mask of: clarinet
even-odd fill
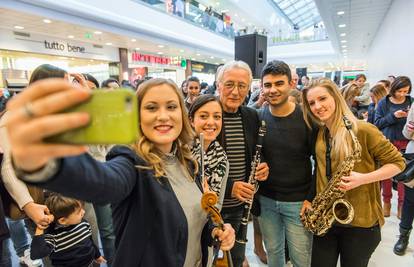
[[[264,137],[266,133],[266,126],[264,121],[261,121],[261,125],[259,129],[257,142],[253,159],[251,163],[251,171],[249,176],[248,183],[253,185],[255,189],[254,193],[256,193],[259,187],[258,181],[255,178],[256,167],[260,164],[261,158],[261,151]],[[246,239],[247,234],[248,222],[253,202],[253,199],[248,199],[250,200],[245,201],[243,209],[243,215],[241,220],[241,224],[236,235],[236,242],[243,244],[247,244],[247,237]]]

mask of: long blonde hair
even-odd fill
[[[316,87],[324,87],[330,95],[334,98],[335,104],[335,110],[333,116],[334,116],[332,126],[330,130],[330,134],[332,137],[332,157],[341,161],[352,154],[354,147],[352,138],[344,124],[343,117],[345,116],[352,124],[352,131],[356,134],[358,130],[357,125],[357,119],[353,114],[342,96],[336,84],[330,80],[325,78],[312,80],[311,84],[303,90],[302,96],[303,104],[303,113],[306,124],[311,128],[311,121],[312,121],[324,128],[325,126],[323,122],[312,113],[307,97],[309,91]]]
[[[173,89],[179,100],[183,125],[182,126],[182,130],[175,143],[176,151],[176,155],[180,163],[186,167],[190,175],[194,178],[194,174],[198,172],[198,165],[197,161],[193,159],[191,152],[190,146],[194,138],[194,134],[187,113],[182,95],[179,89],[175,83],[169,79],[155,78],[144,82],[139,87],[137,91],[138,106],[138,110],[140,110],[142,100],[147,92],[153,87],[163,85],[167,85]],[[144,135],[140,125],[139,129],[140,137],[132,147],[137,154],[148,163],[148,166],[139,166],[137,167],[154,170],[155,177],[165,176],[165,164],[162,158],[164,153],[155,147],[155,145]]]

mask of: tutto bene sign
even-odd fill
[[[133,65],[136,64],[143,65],[141,64],[150,65],[162,65],[167,66],[182,67],[182,61],[185,60],[181,57],[166,57],[153,55],[149,54],[145,54],[137,52],[130,52],[130,58],[131,62],[129,62]]]
[[[58,56],[73,57],[102,60],[114,62],[119,62],[119,48],[114,47],[99,45],[91,43],[74,41],[75,40],[65,40],[44,35],[32,33],[25,33],[0,29],[0,49],[45,54]]]

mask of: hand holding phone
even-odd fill
[[[98,89],[92,91],[92,96],[88,101],[64,111],[65,112],[87,112],[90,116],[90,121],[87,126],[66,132],[46,139],[47,142],[54,143],[81,144],[129,144],[134,143],[138,136],[138,113],[137,100],[135,95],[131,90],[125,89],[110,90]]]

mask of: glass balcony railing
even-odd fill
[[[302,34],[297,31],[280,32],[277,34],[271,34],[268,38],[268,45],[270,46],[274,46],[286,44],[299,43],[306,42],[319,41],[328,40],[328,36],[325,28],[314,28],[312,33],[308,31],[306,34]]]
[[[205,29],[213,32],[225,37],[233,40],[236,34],[234,29],[232,25],[223,21],[223,19],[206,12],[191,4],[187,3],[183,0],[131,0],[137,2],[143,2],[156,9],[165,13],[178,17]]]

